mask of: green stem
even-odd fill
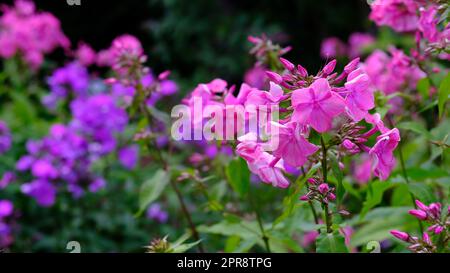
[[[322,167],[323,183],[327,183],[327,149],[326,145],[322,136],[321,136],[322,156],[322,161],[321,163]],[[333,232],[332,227],[332,219],[331,214],[329,210],[328,203],[323,203],[323,208],[325,216],[326,229],[327,233],[331,233]]]
[[[188,209],[184,200],[183,195],[178,188],[175,182],[170,178],[170,183],[177,196],[179,202],[183,213],[187,221],[193,236],[196,241],[199,241],[198,245],[198,249],[200,253],[204,253],[204,249],[202,243],[201,243],[199,234],[194,223],[193,223],[191,215]],[[159,160],[163,165],[164,170],[169,171],[169,165],[163,156],[160,149],[156,148],[157,147],[156,143],[153,139],[151,144],[147,142],[147,147],[149,151],[154,150],[156,151]],[[142,101],[140,106],[141,110],[150,126],[153,122],[151,113],[149,112],[147,107],[144,101]],[[142,86],[138,85],[137,88],[138,92],[143,92]]]
[[[250,192],[249,193],[249,200],[254,212],[255,212],[259,228],[261,232],[261,237],[263,241],[267,252],[270,253],[271,253],[271,247],[270,249],[269,239],[267,235],[266,234],[262,221],[259,211],[254,202]]]
[[[407,184],[409,185],[410,183],[405,165],[405,163],[403,155],[401,142],[400,140],[398,147],[398,151],[400,162],[401,167],[403,176]],[[417,210],[417,206],[415,202],[416,198],[413,193],[410,192],[410,194],[412,201],[413,205]],[[423,233],[423,227],[422,223],[418,218],[419,228],[422,235]]]

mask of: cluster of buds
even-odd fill
[[[170,251],[170,244],[167,239],[167,236],[163,237],[165,238],[157,238],[152,240],[149,246],[146,246],[146,253],[166,253]]]
[[[447,214],[444,218],[442,211],[442,207],[440,203],[433,203],[427,206],[418,200],[416,200],[417,209],[411,210],[410,209],[409,213],[417,218],[422,221],[425,221],[432,224],[428,229],[429,232],[433,232],[435,234],[441,234],[444,230],[448,230],[450,226],[450,221],[449,217],[450,213],[450,206],[447,210]]]
[[[410,250],[417,253],[431,253],[435,252],[437,248],[432,242],[428,233],[424,232],[422,238],[414,237],[416,236],[410,236],[408,233],[400,231],[394,230],[390,232],[393,236],[401,240],[410,244],[411,245],[407,248]]]
[[[445,247],[450,239],[449,233],[450,221],[449,217],[450,215],[450,208],[448,208],[445,216],[442,211],[442,207],[440,203],[433,203],[427,206],[418,200],[415,200],[417,208],[408,212],[423,222],[424,221],[432,225],[423,234],[421,240],[418,237],[412,236],[405,232],[394,230],[390,233],[395,237],[410,244],[409,249],[414,252],[421,253],[429,253],[436,252],[440,245]],[[439,241],[436,246],[432,241],[428,232],[432,234],[439,235]]]
[[[313,83],[316,79],[323,78],[327,79],[333,86],[331,90],[337,92],[344,91],[346,90],[341,87],[334,86],[344,81],[351,72],[358,68],[360,58],[356,58],[346,65],[342,73],[340,74],[334,72],[337,62],[335,59],[329,62],[315,75],[309,75],[307,70],[303,66],[299,65],[295,66],[293,63],[283,58],[279,58],[280,62],[285,69],[285,73],[283,75],[270,71],[266,72],[267,77],[272,81],[280,85],[289,90],[293,90],[307,87]]]
[[[256,57],[257,61],[256,65],[277,65],[278,58],[290,51],[293,48],[289,46],[284,48],[277,44],[275,44],[264,34],[260,37],[248,36],[248,41],[254,45],[250,51],[250,53]]]
[[[300,197],[301,202],[302,201],[309,201],[316,200],[321,203],[324,204],[328,204],[330,200],[331,201],[335,201],[336,197],[334,193],[334,188],[331,188],[327,183],[323,183],[314,178],[310,178],[307,180],[308,184],[308,192],[304,195]]]

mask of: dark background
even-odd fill
[[[191,87],[197,82],[204,82],[216,77],[221,77],[235,83],[240,82],[246,69],[252,66],[253,60],[247,53],[250,47],[246,39],[249,34],[256,35],[266,33],[282,44],[293,46],[293,50],[286,57],[314,71],[324,64],[319,55],[320,44],[324,37],[337,36],[346,41],[350,33],[357,31],[368,31],[371,26],[367,19],[369,10],[365,0],[290,0],[283,1],[265,0],[256,1],[204,0],[168,0],[164,1],[150,0],[105,1],[101,0],[81,0],[81,6],[69,6],[65,0],[39,0],[35,2],[39,9],[50,11],[60,19],[65,33],[71,40],[74,46],[81,40],[87,42],[97,50],[107,48],[116,36],[127,33],[137,36],[142,42],[149,58],[149,64],[157,71],[172,69],[183,86]]]

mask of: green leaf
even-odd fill
[[[326,233],[322,232],[317,238],[316,241],[316,249],[317,253],[348,253],[348,250],[345,244],[345,238],[340,234],[336,234]]]
[[[190,233],[185,233],[187,234],[182,235],[179,239],[172,244],[171,245],[169,250],[168,251],[168,252],[173,253],[183,253],[195,246],[199,244],[202,241],[200,240],[196,241],[192,243],[184,243],[184,242],[191,237]]]
[[[432,139],[432,136],[422,124],[417,122],[407,121],[409,122],[402,122],[397,125],[397,127],[402,129],[409,130],[422,135],[426,137],[428,139]]]
[[[299,201],[298,200],[300,192],[304,185],[307,179],[313,176],[317,171],[322,164],[318,163],[311,167],[308,171],[305,176],[299,176],[298,178],[289,189],[289,193],[283,200],[283,206],[284,210],[282,214],[274,221],[272,227],[274,227],[283,221],[290,216],[293,212],[296,205]]]
[[[366,197],[366,199],[363,204],[363,207],[360,214],[360,218],[363,219],[369,210],[377,205],[381,203],[384,192],[388,189],[396,185],[389,182],[383,181],[377,181],[370,184],[369,185],[368,191]]]
[[[339,166],[339,163],[337,157],[333,154],[330,155],[331,161],[331,166],[333,173],[337,180],[337,187],[336,191],[337,197],[337,204],[339,205],[341,202],[345,192],[345,191],[342,181],[343,183],[343,175],[342,171]]]
[[[433,192],[432,188],[426,184],[422,183],[409,183],[408,186],[409,191],[418,199],[424,203],[431,203],[437,201],[436,198],[435,194]]]
[[[226,175],[228,180],[232,187],[241,197],[245,196],[248,192],[250,184],[250,172],[244,159],[240,158],[232,160],[229,164],[226,169]]]
[[[429,79],[425,77],[418,81],[417,85],[417,89],[424,99],[427,99],[429,96],[430,82],[430,80]]]
[[[149,204],[156,200],[162,193],[168,184],[170,179],[170,175],[165,171],[159,168],[151,178],[144,182],[140,189],[139,198],[139,210],[137,214],[138,216],[142,214],[147,208]]]
[[[438,107],[439,111],[439,115],[441,118],[444,112],[444,108],[445,104],[448,99],[450,92],[450,73],[448,73],[441,83],[439,88]]]

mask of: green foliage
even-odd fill
[[[327,233],[323,232],[317,237],[316,242],[316,249],[317,253],[348,253],[348,250],[345,244],[345,239],[341,234],[337,233]]]
[[[141,187],[139,197],[139,208],[138,215],[142,214],[147,207],[160,196],[168,184],[170,180],[170,174],[163,170],[159,169],[153,175],[153,176],[144,182]]]
[[[234,159],[230,162],[226,168],[226,174],[229,182],[235,191],[243,198],[248,192],[250,185],[250,171],[248,170],[247,163],[241,157]]]

